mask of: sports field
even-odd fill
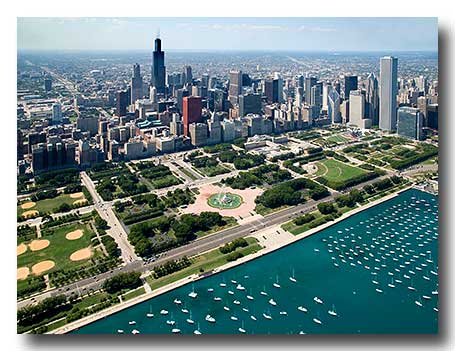
[[[37,275],[46,274],[53,270],[58,269],[75,268],[84,263],[90,258],[99,253],[95,253],[91,246],[91,238],[93,234],[88,224],[74,223],[54,229],[48,236],[47,231],[43,231],[43,237],[30,241],[21,243],[17,248],[17,257],[18,279],[25,279],[31,275]]]
[[[366,171],[360,168],[348,165],[344,163],[337,160],[331,159],[326,159],[315,163],[318,169],[315,174],[315,176],[320,177],[320,176],[325,178],[329,181],[335,181],[339,182],[348,180],[355,177],[366,173]]]
[[[80,205],[88,203],[83,193],[79,192],[80,193],[66,194],[62,194],[54,198],[50,199],[46,199],[35,202],[30,201],[26,201],[17,206],[17,211],[18,215],[26,216],[33,214],[41,214],[47,212],[53,212],[61,205],[65,203],[69,205]]]
[[[340,134],[334,134],[334,135],[327,137],[326,140],[330,142],[341,143],[343,143],[348,141],[351,140],[347,138]]]

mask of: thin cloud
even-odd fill
[[[286,31],[289,29],[287,26],[273,25],[266,25],[244,24],[221,24],[217,23],[211,24],[199,24],[181,23],[177,25],[179,28],[183,28],[187,30],[200,29],[218,30],[229,31]]]
[[[298,26],[297,31],[302,31],[319,32],[336,32],[337,30],[333,28],[328,27],[312,26],[307,26],[303,25],[299,27]]]

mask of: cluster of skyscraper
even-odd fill
[[[253,77],[240,70],[229,71],[228,79],[204,74],[199,78],[194,78],[191,66],[185,66],[182,71],[166,74],[165,55],[161,45],[161,39],[156,38],[152,58],[150,84],[144,82],[139,64],[134,64],[129,88],[109,94],[109,103],[115,107],[117,117],[112,116],[103,110],[99,111],[96,106],[87,107],[82,96],[77,95],[74,100],[74,109],[77,114],[76,129],[72,129],[64,124],[69,120],[63,117],[61,105],[55,100],[41,102],[52,109],[47,110],[38,104],[26,105],[26,113],[46,117],[50,114],[53,128],[62,128],[60,139],[48,137],[36,143],[29,135],[28,147],[31,151],[33,171],[38,171],[69,164],[77,164],[84,167],[104,159],[115,160],[149,157],[157,153],[172,152],[198,146],[232,141],[237,138],[265,134],[279,133],[325,125],[343,123],[364,129],[376,126],[385,131],[391,131],[415,139],[424,139],[423,127],[437,128],[437,85],[432,84],[430,98],[428,92],[428,83],[423,76],[408,82],[398,81],[398,59],[393,57],[381,57],[379,80],[373,72],[361,81],[356,75],[345,75],[334,81],[320,80],[316,77],[309,75],[283,79],[282,75],[276,72],[267,77]],[[46,90],[51,88],[48,78],[45,82]],[[76,147],[77,152],[70,151]]]

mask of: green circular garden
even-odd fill
[[[243,201],[242,197],[236,194],[230,193],[216,193],[218,194],[214,194],[209,197],[208,202],[209,206],[220,209],[233,209],[237,208],[241,205]]]

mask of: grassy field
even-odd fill
[[[344,143],[351,140],[339,134],[334,134],[334,135],[327,137],[326,140],[330,142],[340,143]]]
[[[366,171],[357,167],[351,166],[337,160],[331,159],[327,159],[325,160],[316,162],[316,166],[319,168],[315,174],[317,176],[321,176],[325,178],[330,181],[345,181],[357,176],[367,173]]]
[[[27,209],[23,209],[20,205],[17,206],[17,210],[18,216],[25,212],[31,210],[36,210],[40,213],[48,212],[52,212],[56,209],[61,205],[65,203],[72,206],[74,202],[79,200],[83,200],[85,199],[84,195],[78,198],[71,198],[70,194],[63,194],[51,199],[47,199],[36,202],[35,206],[31,208]]]
[[[127,301],[134,298],[144,294],[145,292],[145,291],[144,287],[140,287],[140,288],[130,291],[122,295],[122,299],[123,301]]]
[[[226,254],[222,254],[217,248],[206,253],[197,256],[193,258],[193,263],[188,267],[182,270],[160,278],[155,279],[151,276],[147,277],[147,281],[153,289],[156,289],[191,275],[203,272],[206,272],[223,265],[227,263]],[[236,252],[241,252],[244,256],[259,251],[262,247],[258,244],[256,238],[246,238],[249,244],[247,247],[237,249]]]
[[[31,270],[33,265],[44,260],[51,260],[55,262],[54,268],[45,272],[45,274],[57,269],[74,268],[87,262],[89,260],[84,260],[73,262],[69,258],[72,253],[80,249],[90,246],[92,232],[88,224],[75,223],[57,228],[51,235],[45,235],[44,231],[42,239],[49,240],[50,244],[44,249],[37,251],[31,251],[29,247],[26,252],[18,256],[17,257],[17,267],[27,267]],[[79,229],[83,230],[84,234],[81,238],[74,240],[68,240],[64,237],[67,233]],[[25,244],[29,244],[29,242],[25,242]]]

